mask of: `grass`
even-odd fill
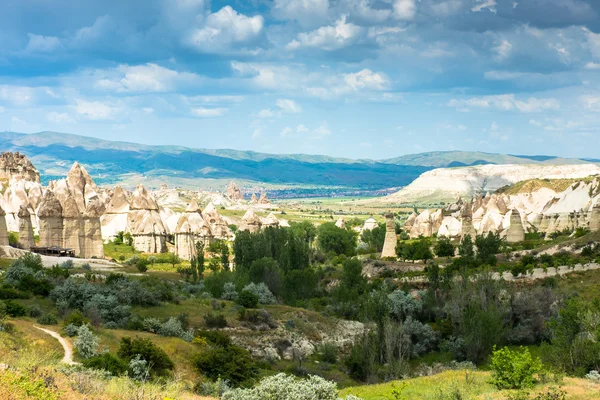
[[[490,384],[491,374],[488,372],[459,370],[461,371],[446,371],[435,375],[385,383],[381,384],[350,387],[340,391],[340,396],[345,396],[351,394],[366,400],[382,400],[399,399],[406,400],[433,399],[437,400],[452,399],[508,399],[510,395],[517,394],[516,390],[506,390],[500,391]],[[557,383],[539,384],[527,391],[533,395],[545,392],[551,388],[558,387],[566,392],[568,400],[600,399],[600,384],[583,379],[573,378],[564,378],[562,382]]]
[[[131,246],[124,244],[117,245],[117,244],[108,243],[104,244],[104,248],[105,258],[112,259],[119,261],[123,261],[127,259],[132,257],[137,254],[141,254],[141,252],[137,251]]]

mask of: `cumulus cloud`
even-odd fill
[[[293,129],[289,127],[284,127],[280,133],[280,136],[283,137],[289,136],[289,135],[293,133]]]
[[[585,95],[580,97],[580,101],[583,105],[585,109],[591,111],[596,112],[600,112],[600,96],[589,95]]]
[[[102,120],[112,120],[116,118],[118,114],[122,111],[122,107],[110,105],[99,101],[89,101],[81,99],[76,99],[76,103],[75,110],[77,114],[86,119],[99,121]]]
[[[305,125],[301,124],[299,124],[296,128],[296,132],[300,133],[304,133],[309,131],[307,127]]]
[[[474,5],[471,9],[471,11],[476,12],[480,12],[485,9],[489,9],[491,12],[495,13],[497,12],[495,7],[497,3],[496,4],[496,0],[477,0],[477,4]]]
[[[324,26],[307,33],[299,33],[296,39],[287,44],[285,49],[292,50],[296,50],[302,48],[317,48],[328,51],[337,50],[355,43],[363,32],[363,28],[354,24],[347,22],[347,16],[343,16],[332,26]]]
[[[46,36],[29,33],[29,40],[24,52],[31,53],[50,53],[56,51],[62,47],[63,47],[61,41],[58,37],[52,36]]]
[[[70,124],[75,122],[74,119],[70,117],[67,113],[61,113],[53,111],[46,114],[46,118],[49,122],[57,124]]]
[[[280,19],[290,20],[294,20],[306,26],[314,26],[314,24],[319,23],[326,18],[329,10],[329,0],[275,0],[273,4],[272,12],[274,16]]]
[[[173,91],[197,82],[201,79],[199,76],[193,73],[185,72],[180,72],[151,63],[133,66],[127,65],[122,65],[112,70],[104,70],[95,71],[95,75],[100,77],[96,81],[95,86],[100,89],[109,90],[119,92],[166,92]]]
[[[384,90],[388,87],[389,83],[388,79],[382,74],[373,72],[369,69],[364,69],[358,72],[346,74],[344,76],[344,80],[347,85],[354,90],[360,90],[364,89],[377,91],[380,90]]]
[[[302,112],[302,107],[293,100],[289,99],[277,99],[276,104],[283,112],[290,113],[298,113]]]
[[[329,136],[332,132],[329,128],[326,122],[324,122],[316,128],[312,130],[312,134],[313,134],[319,137]]]
[[[193,108],[191,113],[195,116],[202,118],[209,118],[220,117],[224,115],[228,110],[228,109],[223,107],[213,108],[197,107],[199,108]]]
[[[219,53],[228,51],[239,45],[245,45],[255,40],[261,35],[264,25],[264,20],[262,16],[258,15],[250,17],[243,14],[239,13],[230,6],[225,6],[220,10],[207,16],[202,27],[193,30],[187,39],[187,44],[193,48],[201,52],[212,53]]]
[[[451,99],[448,103],[448,107],[453,107],[460,111],[469,111],[473,108],[484,108],[495,109],[503,111],[508,111],[515,110],[526,113],[546,111],[549,110],[556,110],[560,108],[560,104],[558,100],[553,98],[542,98],[530,97],[526,100],[520,100],[516,99],[514,94],[501,95],[477,97],[466,99]]]
[[[501,42],[494,47],[493,46],[493,50],[496,54],[496,58],[499,62],[500,61],[504,60],[509,57],[513,46],[512,45],[508,40],[502,40]]]
[[[393,0],[393,15],[395,19],[402,20],[414,20],[416,13],[416,4],[415,0]]]

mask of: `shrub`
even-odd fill
[[[224,285],[223,289],[223,293],[221,297],[221,299],[226,300],[230,300],[234,301],[237,300],[238,295],[235,284],[232,282],[226,282]]]
[[[0,299],[2,300],[15,299],[26,299],[30,297],[31,296],[27,293],[11,287],[0,287]]]
[[[223,345],[213,345],[206,349],[201,353],[195,356],[193,363],[198,371],[210,379],[214,381],[220,378],[228,381],[235,386],[246,386],[251,384],[258,374],[258,370],[248,351],[234,345],[229,342],[229,344]]]
[[[265,400],[269,399],[286,400],[294,400],[298,399],[307,400],[338,400],[336,384],[328,381],[320,377],[311,375],[305,379],[298,379],[290,375],[281,373],[276,375],[265,378],[254,388],[250,389],[235,389],[225,392],[222,397],[223,400]]]
[[[227,327],[227,322],[223,314],[216,314],[210,313],[203,316],[205,323],[208,328],[214,328],[219,329]]]
[[[256,308],[258,304],[259,299],[258,295],[248,290],[242,290],[239,295],[237,301],[237,303],[246,308]]]
[[[43,314],[38,317],[36,321],[40,324],[43,325],[54,325],[58,324],[58,321],[56,316],[48,313],[49,314]]]
[[[28,312],[27,308],[24,306],[11,300],[8,300],[3,302],[6,306],[6,314],[13,318],[22,316],[26,316]]]
[[[332,343],[323,343],[319,348],[319,352],[320,360],[327,363],[334,364],[337,362],[338,352],[338,348]]]
[[[174,364],[165,352],[154,344],[150,339],[137,338],[133,339],[126,337],[122,338],[118,352],[118,356],[128,362],[132,360],[138,355],[147,362],[150,368],[150,374],[153,375],[164,376],[171,370],[174,368]]]
[[[179,337],[183,337],[184,331],[181,323],[176,317],[171,317],[161,325],[157,333],[162,336]]]
[[[593,370],[589,372],[585,377],[590,380],[596,382],[600,382],[600,374],[598,371],[594,370]]]
[[[255,294],[258,298],[258,304],[275,304],[276,300],[274,296],[265,284],[262,282],[258,284],[252,283],[245,286],[243,290],[245,291],[249,291]]]
[[[93,334],[88,325],[83,325],[78,328],[77,337],[73,343],[80,356],[85,359],[93,357],[97,355],[97,348],[99,344],[99,339]]]
[[[156,318],[151,318],[153,317],[149,318],[145,318],[142,323],[142,329],[147,332],[156,333],[160,330],[161,326],[161,321]]]
[[[72,325],[78,327],[89,323],[89,319],[85,317],[81,311],[77,310],[76,310],[72,312],[65,318],[64,323],[65,326]]]
[[[71,324],[69,324],[63,328],[64,333],[68,336],[71,337],[73,337],[77,335],[79,327],[75,325]]]
[[[103,353],[103,354],[91,357],[83,361],[83,365],[88,368],[99,370],[103,370],[109,372],[111,375],[116,376],[120,375],[127,371],[128,366],[127,363],[110,353]]]
[[[31,317],[36,318],[42,316],[43,312],[38,304],[31,304],[33,305],[29,306],[28,315]]]
[[[541,371],[542,367],[541,361],[537,358],[533,358],[528,349],[522,347],[518,350],[511,350],[507,347],[493,351],[491,362],[491,367],[493,374],[492,383],[499,389],[520,389],[533,386],[533,375]]]

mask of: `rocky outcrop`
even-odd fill
[[[275,215],[271,212],[267,217],[261,219],[261,223],[263,228],[272,227],[278,227],[279,225],[279,221]]]
[[[232,181],[229,185],[227,189],[227,195],[229,199],[235,202],[238,202],[243,200],[243,196],[239,188],[236,183]]]
[[[162,253],[167,251],[166,243],[167,231],[159,212],[159,207],[154,199],[144,186],[140,184],[136,188],[132,195],[130,203],[130,210],[127,216],[127,230],[132,234],[134,248],[139,251],[147,253]]]
[[[12,179],[16,178],[39,183],[40,181],[40,174],[30,161],[28,160],[26,156],[17,152],[14,153],[10,152],[2,152],[0,155],[0,181],[3,180],[9,181]]]
[[[341,217],[339,217],[335,224],[338,228],[343,229],[347,228],[346,227],[346,225],[344,219]]]
[[[6,214],[3,208],[0,205],[0,246],[8,246],[9,242],[8,241],[8,230],[5,216]]]
[[[35,246],[33,226],[31,222],[31,215],[27,207],[21,206],[18,214],[19,220],[19,243],[23,249],[28,250]]]
[[[397,242],[397,238],[395,230],[395,223],[393,214],[386,214],[386,231],[383,248],[381,256],[383,258],[396,258],[396,252],[395,250]]]
[[[246,230],[252,233],[258,232],[261,228],[262,224],[260,218],[256,214],[253,209],[249,208],[246,212],[242,218],[241,224],[239,228],[241,230]]]
[[[52,189],[47,189],[44,194],[37,213],[39,220],[39,233],[40,241],[39,245],[42,247],[63,247],[63,212],[62,205]]]
[[[107,206],[106,207],[105,212],[101,217],[102,236],[105,241],[113,240],[119,232],[126,232],[128,229],[128,216],[130,209],[130,204],[125,192],[120,186],[116,186],[116,187]]]
[[[199,242],[205,244],[209,243],[212,238],[212,233],[209,226],[203,217],[199,206],[196,200],[192,199],[185,211],[179,218],[174,234],[175,236],[175,252],[181,259],[190,260],[197,254],[196,245]]]
[[[104,205],[99,198],[92,198],[88,203],[83,218],[83,229],[81,239],[82,243],[80,243],[81,249],[80,257],[87,258],[104,258],[104,251],[102,235],[102,230],[100,218],[102,212],[105,208]]]
[[[213,204],[209,203],[204,210],[202,214],[205,220],[208,224],[214,237],[217,239],[225,240],[230,239],[233,235],[227,223],[218,212]]]
[[[265,205],[271,204],[270,200],[267,197],[266,191],[265,193],[263,190],[263,193],[262,191],[258,200],[258,204]]]
[[[589,229],[592,231],[600,231],[600,202],[596,202],[592,208],[591,209],[589,213],[588,222],[589,220]]]
[[[377,222],[374,218],[370,217],[364,223],[362,229],[362,231],[368,230],[372,230],[378,226]]]
[[[520,214],[518,210],[513,209],[510,213],[510,225],[506,233],[506,241],[509,243],[515,243],[523,241],[525,238],[525,232],[523,228],[522,220]]]
[[[258,198],[257,198],[255,193],[252,193],[252,194],[250,202],[252,204],[257,204],[258,202]]]

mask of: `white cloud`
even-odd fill
[[[257,113],[257,117],[260,118],[271,118],[277,115],[270,109],[262,109]]]
[[[198,102],[208,104],[236,103],[238,103],[244,100],[244,96],[234,95],[211,95],[207,96],[193,96],[185,98],[189,101],[194,102]]]
[[[203,27],[193,30],[187,39],[187,44],[196,49],[203,52],[214,53],[226,52],[234,46],[246,44],[258,38],[262,32],[264,25],[264,20],[262,16],[258,15],[250,17],[243,14],[239,13],[230,6],[226,6],[217,12],[208,15],[205,20]]]
[[[286,45],[286,49],[293,50],[310,47],[317,48],[328,51],[337,50],[355,43],[364,29],[354,24],[346,22],[347,16],[343,16],[335,22],[335,26],[324,26],[307,33],[299,33],[296,39]]]
[[[142,108],[142,111],[147,114],[153,114],[155,110],[153,108],[149,107],[146,107]]]
[[[493,50],[496,54],[496,60],[500,61],[504,60],[509,57],[510,54],[512,50],[512,44],[507,40],[502,40],[501,42],[494,47],[493,46]]]
[[[46,114],[46,119],[50,122],[57,124],[70,124],[75,122],[73,118],[72,118],[66,113],[60,113],[52,111]]]
[[[560,102],[553,98],[540,98],[531,97],[526,100],[516,100],[514,94],[508,94],[506,95],[487,96],[476,98],[472,98],[464,100],[451,99],[448,103],[448,107],[453,107],[460,111],[466,112],[473,108],[493,108],[504,111],[516,110],[527,113],[544,111],[545,110],[556,110],[560,108]]]
[[[309,129],[305,126],[303,124],[299,124],[296,128],[296,132],[300,133],[304,133],[309,131]]]
[[[80,99],[76,99],[76,103],[75,110],[78,114],[85,118],[92,120],[109,120],[113,119],[121,112],[122,108],[109,105],[99,101],[88,101]]]
[[[258,138],[261,137],[263,133],[261,128],[259,127],[258,127],[254,129],[251,137],[252,137],[253,140]]]
[[[475,12],[479,12],[487,8],[487,10],[488,8],[491,12],[496,13],[496,8],[495,10],[496,3],[497,5],[496,0],[477,0],[479,4],[477,4],[471,8],[471,11]]]
[[[53,52],[57,50],[62,47],[62,43],[58,37],[50,36],[46,36],[29,33],[29,40],[24,52],[33,53],[48,53]]]
[[[277,107],[279,107],[283,112],[290,113],[301,113],[302,111],[302,107],[294,101],[290,99],[277,99],[276,102]]]
[[[280,19],[295,20],[301,23],[301,24],[314,26],[314,24],[323,21],[327,16],[329,8],[329,0],[275,0],[273,6],[272,11],[273,15]]]
[[[200,81],[200,76],[193,73],[176,71],[151,63],[132,66],[127,65],[123,65],[111,70],[98,70],[93,73],[98,77],[95,84],[97,88],[119,92],[132,93],[140,93],[165,92],[174,91],[178,88],[196,83]]]
[[[86,47],[100,40],[110,31],[115,29],[115,22],[107,15],[97,17],[93,25],[84,27],[77,30],[70,44],[76,47]]]
[[[369,23],[380,23],[389,18],[393,10],[381,8],[372,8],[372,0],[344,0],[340,2],[340,4],[343,11],[362,21]]]
[[[285,137],[288,136],[293,133],[293,129],[289,127],[284,127],[280,134],[281,137]]]
[[[600,112],[600,96],[585,95],[580,97],[580,101],[583,105],[585,109],[596,112]]]
[[[599,70],[600,68],[600,63],[588,62],[585,66],[584,68],[590,70]]]
[[[313,129],[312,133],[320,137],[327,136],[331,134],[332,133],[328,126],[326,122],[324,122],[324,123],[317,127],[318,128]]]
[[[431,8],[433,12],[436,16],[447,17],[457,14],[462,8],[462,0],[447,0],[442,2],[431,4]]]
[[[344,80],[347,85],[354,90],[359,90],[363,89],[372,90],[385,90],[389,83],[387,79],[384,75],[379,73],[375,73],[369,69],[364,69],[356,73],[350,73],[344,75]]]
[[[36,97],[35,92],[35,88],[24,86],[2,85],[0,88],[0,100],[10,103],[17,106],[24,106],[32,103]]]
[[[205,118],[210,118],[223,116],[228,110],[227,108],[221,108],[223,107],[215,108],[211,108],[200,107],[192,109],[192,114],[198,117]]]
[[[393,5],[393,15],[395,19],[402,20],[413,20],[416,14],[416,5],[415,0],[394,0]]]
[[[537,127],[541,127],[542,125],[542,123],[536,120],[532,119],[530,119],[529,122],[529,124]]]

